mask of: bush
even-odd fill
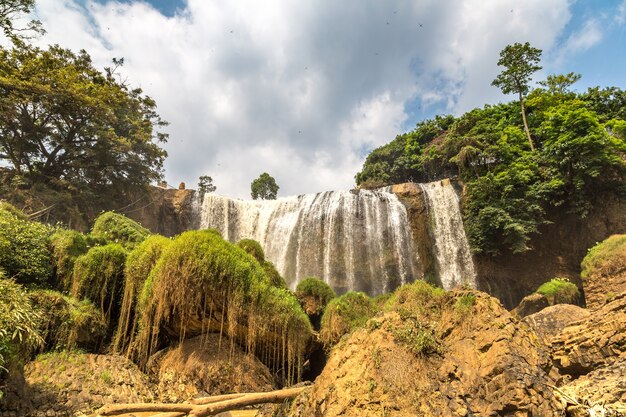
[[[72,296],[79,299],[88,298],[98,307],[107,325],[110,323],[111,317],[117,316],[123,283],[123,273],[127,252],[120,244],[109,244],[104,246],[93,247],[85,254],[76,259],[73,276]]]
[[[541,285],[535,292],[546,296],[552,305],[557,304],[578,304],[580,296],[580,292],[576,285],[572,283],[566,278],[555,278]]]
[[[287,289],[287,285],[284,279],[276,269],[273,263],[269,261],[264,260],[261,265],[265,272],[272,286],[279,288]]]
[[[137,246],[129,253],[125,263],[124,274],[124,292],[121,305],[120,318],[116,332],[113,346],[115,351],[120,352],[128,347],[131,337],[135,334],[137,327],[136,306],[144,284],[148,278],[151,271],[161,255],[163,249],[171,243],[171,240],[161,235],[152,235]]]
[[[94,223],[91,234],[97,238],[104,238],[107,242],[119,243],[126,247],[133,247],[147,238],[150,234],[149,230],[145,228],[135,221],[115,212],[109,211],[101,214],[97,217]]]
[[[50,239],[50,243],[56,278],[57,282],[62,290],[67,291],[71,289],[74,264],[77,258],[87,252],[88,248],[87,238],[82,233],[72,230],[61,229],[53,234]]]
[[[325,346],[329,348],[338,343],[342,336],[348,334],[357,328],[363,327],[368,320],[376,314],[377,310],[374,302],[366,294],[359,292],[349,292],[341,296],[330,301],[326,308],[322,317],[321,324],[320,337]]]
[[[42,314],[42,319],[39,326],[40,332],[45,342],[42,350],[59,350],[64,349],[71,350],[77,348],[95,351],[106,334],[106,325],[100,312],[90,301],[85,299],[80,301],[72,297],[66,296],[58,292],[49,290],[36,290],[31,295],[34,305]]]
[[[3,202],[0,208],[0,266],[10,278],[15,278],[18,283],[27,284],[44,284],[50,277],[52,273],[51,262],[51,257],[48,247],[48,240],[51,230],[46,226],[40,223],[27,220],[24,216],[19,214],[15,208]]]
[[[253,256],[259,263],[263,263],[265,259],[264,252],[259,242],[251,239],[243,239],[236,243],[238,247],[239,247],[249,254]]]
[[[421,321],[429,321],[440,316],[442,310],[446,292],[442,289],[434,286],[422,280],[418,280],[413,283],[405,285],[397,289],[391,297],[387,301],[384,307],[385,311],[397,311],[403,319],[410,318],[418,319]]]
[[[14,281],[6,278],[0,270],[0,399],[2,396],[3,374],[16,362],[27,355],[42,344],[42,339],[37,329],[41,317],[33,306],[30,298],[25,289]]]
[[[296,296],[305,310],[310,315],[318,315],[322,313],[329,302],[337,296],[334,291],[330,286],[320,279],[313,277],[308,277],[301,281],[296,288]]]

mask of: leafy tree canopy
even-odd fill
[[[146,184],[159,178],[166,152],[157,144],[165,141],[167,136],[156,129],[165,125],[156,112],[156,103],[139,89],[132,89],[116,78],[115,69],[108,68],[104,74],[93,67],[90,56],[84,51],[76,53],[55,45],[46,50],[20,43],[9,49],[0,46],[0,161],[7,163],[13,170],[14,182],[31,186],[37,183],[44,183],[59,188],[76,190],[105,198],[115,193]],[[115,60],[116,67],[121,61]]]
[[[268,173],[264,172],[256,179],[252,181],[251,186],[251,195],[254,200],[259,199],[268,200],[272,199],[276,199],[279,187],[276,183],[275,179],[270,175]]]
[[[30,36],[31,34],[42,33],[43,31],[40,21],[35,20],[31,20],[24,27],[14,25],[16,21],[29,13],[34,8],[35,0],[2,0],[0,3],[0,28],[6,37],[15,43],[19,43]]]
[[[202,197],[205,193],[211,193],[215,191],[216,191],[216,187],[213,183],[213,181],[212,177],[208,176],[209,175],[199,176],[198,191]]]

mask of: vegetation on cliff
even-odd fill
[[[548,299],[550,305],[559,304],[579,304],[580,292],[577,286],[566,278],[559,278],[557,277],[541,285],[535,292],[542,295]]]
[[[474,252],[494,255],[505,251],[520,252],[529,250],[528,240],[539,231],[540,226],[550,221],[548,211],[555,207],[584,217],[589,213],[599,196],[606,192],[623,193],[626,170],[626,116],[623,108],[626,92],[617,88],[592,88],[582,93],[571,92],[570,87],[580,77],[575,74],[551,76],[523,99],[528,125],[536,149],[531,149],[519,108],[519,103],[513,102],[486,106],[472,110],[459,117],[441,116],[419,123],[413,131],[398,136],[392,141],[369,154],[362,169],[355,177],[360,187],[376,187],[408,181],[424,182],[449,177],[460,177],[467,187],[463,215],[467,234]]]
[[[57,281],[57,285],[63,290],[68,291],[71,289],[74,265],[77,258],[87,252],[89,246],[87,237],[83,234],[74,230],[64,229],[60,229],[50,237],[50,243],[53,260],[54,272]]]
[[[330,348],[338,343],[343,336],[350,333],[356,328],[363,327],[368,320],[376,314],[377,310],[376,306],[373,300],[365,294],[361,292],[349,292],[339,297],[332,299],[327,305],[321,320],[320,338],[326,347]]]
[[[308,315],[321,315],[329,302],[336,297],[335,291],[328,284],[316,277],[307,277],[299,282],[296,288],[295,295],[303,306]]]
[[[91,233],[92,236],[97,239],[102,239],[109,242],[118,243],[128,248],[130,248],[146,239],[151,234],[148,230],[135,221],[127,217],[117,213],[109,211],[101,214],[95,220]]]

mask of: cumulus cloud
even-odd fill
[[[57,43],[73,49],[85,48],[102,68],[114,57],[125,57],[124,73],[131,84],[140,86],[158,102],[160,114],[170,122],[166,179],[175,184],[182,180],[193,186],[200,175],[212,175],[220,193],[240,197],[249,196],[249,182],[265,170],[274,176],[281,187],[280,195],[350,188],[368,150],[385,143],[418,120],[410,120],[407,106],[418,101],[430,106],[439,104],[455,114],[502,97],[489,83],[499,71],[495,65],[500,50],[508,43],[525,40],[543,49],[551,48],[569,20],[569,0],[473,0],[421,1],[391,0],[331,1],[301,2],[289,0],[241,1],[191,0],[173,16],[167,18],[147,3],[80,0],[38,0],[37,13],[49,32],[41,43]]]

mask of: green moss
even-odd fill
[[[261,265],[267,276],[272,286],[279,288],[287,289],[287,285],[284,279],[276,269],[273,263],[266,260],[261,263]]]
[[[48,246],[48,240],[52,229],[40,223],[27,220],[23,215],[15,214],[15,209],[5,203],[0,210],[0,268],[4,270],[8,276],[16,279],[18,283],[42,285],[46,283],[52,275],[51,256]]]
[[[97,239],[104,239],[109,242],[119,243],[127,247],[132,247],[146,239],[151,234],[148,230],[135,221],[115,212],[109,211],[101,214],[97,217],[94,223],[91,234]]]
[[[580,293],[576,285],[572,283],[566,278],[555,278],[541,285],[536,291],[536,292],[545,296],[549,299],[551,304],[567,303],[570,304],[577,304],[580,297]]]
[[[110,323],[111,317],[117,316],[123,285],[123,273],[127,252],[120,244],[109,244],[92,248],[86,253],[76,259],[73,276],[72,295],[77,299],[88,298],[99,308],[107,324]]]
[[[602,242],[596,245],[589,250],[581,265],[582,270],[581,274],[584,280],[593,275],[598,276],[608,275],[615,272],[624,267],[626,260],[626,235],[613,235]]]
[[[445,290],[427,283],[428,282],[418,280],[413,283],[405,285],[397,289],[391,297],[387,301],[384,308],[385,311],[395,311],[399,313],[402,318],[416,318],[422,320],[427,321],[434,317],[438,317],[442,311],[444,299],[446,294]]]
[[[364,326],[368,320],[376,314],[377,310],[375,304],[366,294],[359,292],[349,292],[330,301],[325,310],[321,322],[320,338],[327,348],[334,346],[342,337],[357,328]]]
[[[73,230],[61,229],[54,233],[50,239],[50,243],[56,278],[59,288],[65,291],[70,290],[72,281],[73,271],[75,260],[81,255],[85,254],[89,247],[86,236],[79,232]]]
[[[307,313],[314,315],[322,314],[328,303],[337,296],[334,291],[330,286],[320,279],[313,277],[308,277],[301,281],[296,288],[296,296],[302,305],[307,309]]]
[[[31,293],[34,305],[42,312],[42,319],[39,326],[41,334],[45,341],[43,350],[70,349],[78,348],[95,351],[106,334],[106,325],[100,312],[89,300],[78,300],[55,291],[47,290],[37,290]]]
[[[259,263],[263,263],[265,259],[264,252],[259,242],[252,239],[243,239],[237,242],[237,246],[241,248],[249,254],[253,256]]]

